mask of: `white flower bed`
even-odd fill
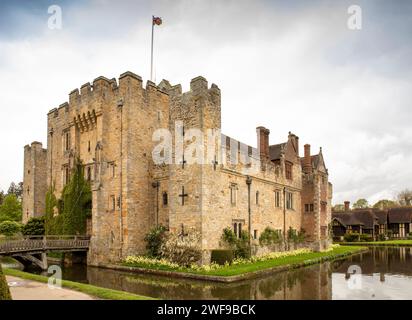
[[[128,256],[124,261],[126,264],[130,264],[145,267],[165,267],[176,270],[184,270],[206,272],[221,269],[229,266],[229,262],[224,265],[219,265],[215,263],[212,263],[208,265],[201,265],[193,264],[189,267],[183,267],[169,261],[165,259],[157,259],[144,256]],[[235,259],[232,263],[232,265],[249,264],[270,260],[277,259],[305,254],[313,252],[312,250],[305,248],[296,250],[281,252],[274,252],[270,253],[260,256],[254,256],[249,259]],[[340,245],[333,245],[326,251],[331,251]]]

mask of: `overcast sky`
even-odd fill
[[[270,144],[285,142],[289,130],[300,137],[302,155],[304,143],[310,143],[314,153],[322,146],[331,181],[334,185],[334,203],[366,197],[372,203],[381,198],[391,198],[399,191],[412,185],[412,1],[354,1],[192,1],[115,1],[101,0],[79,1],[2,1],[0,5],[0,169],[0,188],[6,189],[11,181],[21,181],[23,170],[23,146],[34,140],[46,143],[46,113],[69,99],[68,92],[101,75],[113,78],[128,70],[137,73],[146,81],[150,74],[150,39],[152,14],[163,17],[163,24],[155,30],[155,61],[156,83],[166,78],[173,84],[181,83],[184,90],[188,90],[190,79],[202,74],[210,83],[215,83],[222,89],[222,132],[249,144],[256,145],[256,126],[263,125],[270,129]],[[351,30],[347,27],[348,7],[354,3],[362,7],[362,30]],[[48,29],[48,6],[58,4],[62,10],[62,29]]]

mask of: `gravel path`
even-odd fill
[[[63,288],[49,288],[47,284],[30,280],[26,280],[19,278],[11,276],[6,276],[6,279],[9,285],[11,293],[13,300],[94,300],[94,298],[86,294],[80,292],[67,289]]]

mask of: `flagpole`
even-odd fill
[[[153,22],[154,16],[152,16],[152,26],[151,43],[151,67],[150,76],[150,80],[153,81],[153,49],[154,33],[154,20]]]

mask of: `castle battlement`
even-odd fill
[[[109,79],[103,76],[100,76],[93,80],[92,84],[88,82],[84,84],[79,88],[72,90],[69,94],[69,101],[62,104],[57,108],[51,109],[48,113],[48,117],[52,116],[56,118],[73,108],[79,108],[83,105],[88,105],[93,100],[105,99],[109,95],[113,95],[122,96],[132,88],[143,91],[143,95],[147,95],[151,93],[157,92],[177,98],[184,96],[196,97],[201,96],[207,96],[215,104],[220,104],[220,89],[214,82],[209,89],[207,80],[201,76],[193,78],[190,83],[190,90],[186,92],[182,92],[182,88],[181,84],[171,85],[168,80],[163,80],[157,85],[153,82],[148,80],[144,89],[142,77],[132,72],[128,71],[119,76],[118,83],[116,78]]]
[[[24,146],[25,153],[26,151],[29,152],[32,151],[30,150],[37,151],[47,152],[47,149],[44,149],[42,143],[37,141],[33,141],[29,146],[29,144]]]

